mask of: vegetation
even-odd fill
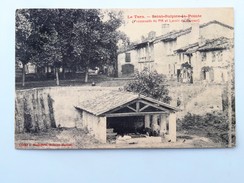
[[[191,135],[195,135],[209,138],[215,142],[215,143],[219,143],[223,144],[227,146],[229,141],[228,134],[228,116],[224,113],[208,113],[204,115],[197,115],[189,113],[182,119],[179,119],[177,123],[178,124],[177,129],[178,132],[182,132]],[[234,136],[231,138],[235,138]]]
[[[229,138],[228,136],[229,147],[232,147],[233,144],[235,144],[235,133],[232,132],[235,132],[236,124],[235,107],[235,86],[233,72],[234,74],[234,68],[232,63],[230,70],[231,69],[230,79],[231,79],[227,86],[224,88],[222,96],[222,100],[223,112],[224,110],[226,114],[227,113],[229,123],[228,128],[228,132]]]
[[[108,12],[95,9],[20,9],[16,11],[16,62],[21,62],[23,66],[23,70],[22,85],[25,86],[25,65],[28,63],[32,63],[40,67],[52,66],[55,70],[56,76],[56,84],[59,85],[59,71],[62,66],[63,73],[65,78],[65,69],[70,69],[74,71],[78,68],[83,69],[86,75],[85,82],[88,82],[88,69],[96,66],[100,66],[104,64],[115,64],[117,55],[117,43],[121,40],[128,41],[125,35],[117,29],[123,24],[122,13],[119,11]]]
[[[134,77],[134,80],[130,81],[124,88],[126,91],[138,93],[164,102],[167,103],[168,103],[171,101],[171,97],[169,97],[169,91],[167,88],[166,83],[166,79],[164,75],[156,73],[158,72],[156,71],[150,71],[149,69],[145,68],[143,71],[139,72],[137,71]]]

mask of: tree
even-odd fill
[[[37,50],[34,58],[30,61],[36,65],[36,66],[41,67],[50,67],[54,68],[54,72],[56,77],[56,84],[59,85],[59,72],[60,68],[68,65],[70,53],[71,53],[70,48],[70,36],[72,31],[73,25],[71,18],[74,18],[70,15],[72,11],[67,11],[60,9],[49,9],[51,10],[43,9],[30,9],[30,21],[32,22],[33,26],[32,34],[35,38],[35,44],[31,45]],[[47,77],[47,72],[46,75]]]
[[[88,82],[88,69],[101,66],[105,63],[112,64],[116,63],[117,53],[117,44],[122,34],[117,30],[122,23],[122,15],[120,11],[108,12],[95,9],[72,9],[68,10],[64,9],[25,9],[20,11],[17,13],[16,24],[16,54],[23,64],[24,65],[30,62],[34,64],[38,67],[45,67],[50,66],[55,69],[57,86],[59,83],[59,71],[62,66],[63,71],[63,75],[65,78],[65,68],[74,68],[74,66],[85,68],[85,82]]]
[[[235,141],[236,136],[235,131],[236,125],[235,102],[235,91],[234,72],[234,64],[233,58],[229,58],[229,60],[232,62],[229,64],[228,73],[229,78],[226,84],[223,88],[222,95],[222,102],[223,112],[226,114],[228,123],[228,147],[232,147],[234,146],[236,142]]]
[[[60,67],[62,67],[63,77],[64,79],[65,77],[65,69],[68,68],[73,68],[73,67],[75,64],[74,60],[75,58],[73,52],[72,38],[74,35],[73,33],[74,25],[77,21],[79,16],[77,16],[77,11],[79,10],[65,9],[57,9],[58,13],[57,18],[55,24],[55,28],[58,33],[59,41],[61,52],[62,58]]]
[[[108,20],[104,21],[104,26],[102,30],[103,31],[102,34],[103,36],[101,40],[101,53],[103,53],[102,57],[104,58],[104,63],[108,65],[112,65],[115,71],[116,69],[117,71],[117,57],[118,45],[119,41],[122,41],[124,44],[129,42],[129,39],[126,34],[120,31],[118,31],[118,28],[124,23],[123,16],[123,12],[121,11],[107,11],[103,12],[105,17],[107,17],[107,19]],[[115,77],[115,72],[114,75]]]
[[[77,10],[77,16],[79,16],[79,21],[78,21],[74,24],[74,28],[73,32],[75,36],[74,38],[73,36],[74,53],[76,56],[76,61],[77,65],[81,66],[84,68],[85,72],[85,82],[89,81],[88,80],[88,71],[89,67],[94,66],[95,66],[99,58],[98,56],[97,58],[99,44],[98,43],[98,42],[100,38],[100,31],[102,24],[99,14],[99,11],[94,9],[89,9],[85,10]]]
[[[93,67],[100,66],[106,63],[109,64],[116,63],[117,59],[117,44],[120,38],[120,34],[117,30],[123,22],[122,20],[122,16],[121,12],[102,12],[101,10],[93,9],[87,10],[77,10],[78,12],[79,20],[74,24],[74,28],[73,32],[75,36],[73,38],[74,53],[76,56],[77,64],[85,68],[85,82],[88,82],[88,69]]]
[[[25,68],[27,63],[30,62],[31,59],[34,53],[34,51],[31,46],[31,43],[33,40],[31,36],[32,32],[32,24],[29,20],[29,18],[30,14],[29,14],[28,10],[22,9],[20,10],[16,10],[16,27],[15,25],[16,33],[16,48],[15,46],[16,52],[16,65],[19,60],[22,64],[22,86],[25,86]]]
[[[32,20],[34,26],[33,31],[36,38],[36,42],[39,46],[37,47],[38,53],[35,58],[31,61],[40,67],[51,66],[55,69],[54,70],[56,78],[56,84],[59,85],[59,70],[62,64],[63,59],[62,57],[61,42],[63,39],[59,32],[60,22],[59,14],[59,10],[55,9],[47,10],[39,10],[33,9],[35,10],[30,10],[31,12],[31,22]]]
[[[148,70],[150,69],[145,68],[143,71],[139,72],[137,71],[134,77],[134,79],[125,86],[124,89],[126,91],[137,93],[162,101],[166,103],[168,103],[171,101],[171,97],[168,96],[169,92],[166,85],[166,80],[164,75],[160,74],[159,74],[155,71],[152,72]]]

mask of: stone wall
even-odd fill
[[[22,90],[16,90],[15,109],[15,119],[16,123],[15,127],[17,133],[28,132],[39,130],[45,130],[49,128],[58,126],[71,128],[74,127],[82,127],[82,122],[81,113],[74,108],[81,102],[88,99],[94,99],[100,96],[113,90],[118,90],[118,88],[108,87],[69,87],[59,87],[41,88]]]
[[[15,127],[16,133],[27,132],[37,132],[41,130],[46,130],[49,128],[55,128],[56,124],[54,116],[53,101],[52,97],[46,92],[42,89],[32,89],[34,90],[21,91],[17,91],[16,93],[15,106],[15,123],[16,121]]]
[[[106,143],[106,117],[99,117],[91,114],[84,111],[82,113],[82,127],[87,129],[91,135],[95,135],[93,136],[98,140],[103,143]]]

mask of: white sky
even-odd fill
[[[200,21],[200,25],[201,24],[214,20],[216,20],[231,26],[234,26],[233,8],[204,8],[206,9],[200,8],[193,8],[191,9],[120,9],[124,12],[124,16],[125,24],[119,29],[122,31],[126,33],[132,42],[133,41],[140,40],[142,35],[146,36],[151,30],[156,31],[157,35],[158,36],[162,34],[162,30],[161,28],[162,24],[165,24],[162,22],[150,23],[131,23],[135,20],[144,20],[142,19],[137,19],[133,18],[129,19],[128,16],[141,15],[146,17],[148,16],[152,17],[152,15],[163,15],[182,14],[186,15],[191,14],[198,14],[202,16],[199,21]],[[170,29],[173,30],[181,29],[186,26],[181,21],[180,23],[172,22],[170,23]],[[145,18],[145,20],[148,19],[148,18]],[[159,18],[155,18],[156,20]],[[196,18],[194,19],[198,19],[200,18]]]

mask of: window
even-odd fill
[[[166,44],[167,50],[166,48],[167,52],[167,55],[172,55],[173,53],[174,48],[175,50],[175,42],[167,42]]]
[[[217,58],[218,56],[218,61],[221,62],[223,61],[223,52],[221,50],[219,53],[218,51]]]
[[[207,56],[206,52],[202,52],[201,56],[202,54],[202,62],[206,61],[207,57]]]
[[[212,52],[212,62],[215,62],[216,58],[216,52]]]
[[[147,48],[145,47],[141,48],[139,50],[139,62],[145,62],[147,58]]]
[[[129,53],[125,53],[125,62],[131,62],[131,54]]]

